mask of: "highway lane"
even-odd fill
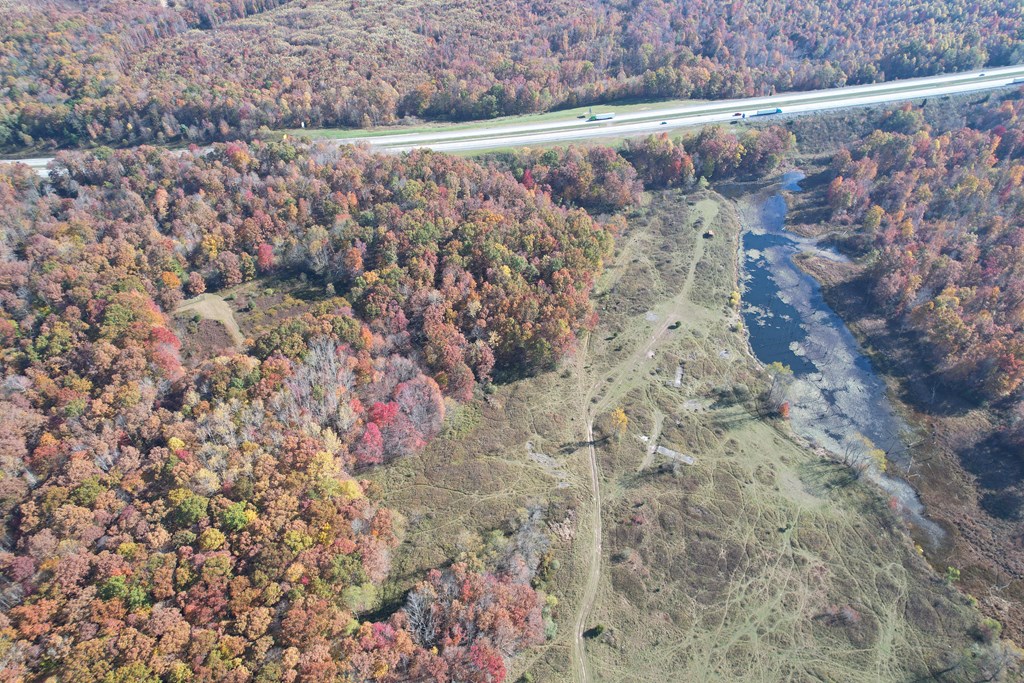
[[[1024,65],[991,69],[813,91],[803,91],[734,100],[720,100],[676,107],[617,114],[613,122],[590,122],[575,118],[536,123],[482,127],[477,123],[471,128],[452,128],[421,132],[346,138],[338,143],[366,143],[376,147],[410,148],[460,139],[491,137],[505,137],[580,129],[611,128],[642,121],[673,124],[673,120],[687,119],[700,115],[710,116],[719,115],[715,120],[730,119],[735,112],[751,113],[760,109],[776,107],[786,109],[798,106],[804,112],[807,104],[818,104],[824,109],[827,102],[843,102],[833,106],[858,106],[859,100],[870,97],[881,98],[872,103],[913,99],[926,90],[937,95],[958,92],[1006,87],[1018,78],[1024,78]],[[614,111],[614,105],[601,105],[596,111]]]
[[[530,145],[554,144],[592,139],[629,137],[698,125],[739,120],[735,113],[747,114],[750,119],[759,109],[782,108],[782,116],[806,114],[834,109],[863,106],[996,89],[1017,85],[1024,87],[1024,64],[967,72],[813,91],[805,91],[742,99],[718,101],[619,114],[611,121],[592,122],[575,118],[527,124],[482,126],[477,122],[471,127],[454,127],[423,132],[387,134],[334,140],[338,144],[364,143],[374,148],[398,152],[427,147],[440,151],[461,152]],[[45,176],[52,156],[18,160],[0,160],[0,163],[21,161]],[[596,108],[603,112],[614,111],[614,105]]]
[[[53,157],[39,157],[37,158],[13,159],[8,159],[0,160],[0,163],[22,163],[34,169],[40,175],[44,177],[48,177],[49,173],[47,168],[48,164],[53,160]]]
[[[628,137],[705,124],[736,121],[736,113],[746,114],[748,118],[765,119],[772,116],[755,117],[755,111],[781,107],[783,116],[812,113],[834,109],[864,106],[1011,87],[1024,76],[1024,65],[969,73],[851,87],[709,103],[620,115],[610,122],[592,122],[581,120],[517,126],[514,130],[482,129],[348,139],[340,142],[364,142],[375,148],[402,151],[425,147],[440,151],[457,152],[578,141],[590,139]],[[611,111],[614,107],[604,107],[600,111]]]

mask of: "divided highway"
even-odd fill
[[[737,113],[752,117],[759,111],[779,108],[782,115],[807,114],[833,109],[861,106],[1003,88],[1019,84],[1024,87],[1024,65],[815,91],[808,91],[734,100],[719,101],[618,115],[612,121],[592,121],[572,119],[542,123],[467,129],[453,129],[416,133],[373,136],[345,139],[344,143],[364,142],[375,148],[402,151],[425,147],[446,152],[471,151],[528,145],[549,144],[603,138],[630,137],[689,126],[738,120]],[[614,111],[614,106],[602,106],[600,112]],[[771,118],[767,115],[755,118]]]
[[[49,162],[53,160],[53,157],[38,157],[40,158],[8,159],[0,160],[0,163],[22,163],[35,170],[39,175],[46,176],[49,174],[47,167]]]
[[[613,120],[594,121],[572,118],[527,124],[481,126],[478,121],[470,127],[451,126],[425,132],[376,135],[338,140],[338,144],[365,143],[374,148],[399,152],[422,148],[451,152],[479,151],[499,148],[563,143],[593,139],[630,137],[691,126],[740,120],[743,114],[760,119],[773,117],[769,115],[756,116],[756,112],[780,108],[782,116],[814,113],[828,110],[997,89],[1018,85],[1024,88],[1024,64],[967,72],[813,91],[806,91],[743,99],[718,101],[615,115]],[[47,175],[46,167],[53,157],[0,161],[0,163],[20,161],[34,168],[42,175]],[[615,106],[602,106],[600,112],[613,112]],[[308,131],[315,138],[316,131]]]

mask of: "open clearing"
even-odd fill
[[[877,491],[852,479],[846,470],[811,453],[789,437],[785,426],[757,418],[753,399],[764,387],[764,373],[749,354],[738,316],[727,303],[737,283],[738,230],[735,203],[709,191],[688,196],[676,191],[659,193],[630,222],[594,292],[601,322],[557,370],[489,389],[464,406],[450,404],[443,434],[421,453],[367,473],[382,504],[395,512],[402,543],[394,552],[392,577],[381,589],[381,615],[394,608],[428,570],[458,559],[483,567],[496,535],[510,533],[532,508],[543,510],[553,547],[539,577],[539,587],[557,599],[549,641],[511,660],[510,681],[527,672],[537,681],[967,681],[979,645],[967,633],[978,624],[979,614],[927,566]],[[235,344],[254,337],[328,296],[321,289],[303,284],[260,281],[242,285],[223,298],[207,295],[185,302],[177,312],[221,323]],[[621,407],[629,422],[617,429],[609,414]]]
[[[184,315],[190,313],[198,314],[202,319],[216,321],[222,324],[230,337],[233,344],[239,346],[243,343],[244,338],[235,319],[234,312],[222,296],[210,293],[205,293],[181,303],[175,311],[175,315]]]
[[[907,681],[953,667],[941,680],[959,680],[979,614],[929,569],[877,492],[792,441],[783,427],[758,419],[750,406],[764,380],[727,303],[736,281],[737,223],[732,203],[710,192],[694,198],[670,191],[656,196],[619,239],[618,253],[597,286],[600,325],[559,370],[507,385],[449,414],[447,432],[423,453],[371,474],[388,507],[404,514],[405,540],[395,555],[395,580],[386,587],[385,602],[399,598],[426,569],[451,559],[477,557],[489,532],[503,530],[529,506],[545,508],[553,540],[553,558],[540,586],[557,597],[555,637],[512,661],[512,677],[529,671],[535,681],[807,681]],[[609,428],[608,412],[621,406],[629,419],[624,434]],[[658,453],[658,446],[693,459],[692,464]],[[700,238],[711,227],[715,238]]]

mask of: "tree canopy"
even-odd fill
[[[522,527],[498,562],[471,570],[460,563],[430,573],[388,620],[371,620],[397,539],[393,514],[375,502],[375,492],[359,471],[422,449],[440,430],[447,400],[464,400],[499,367],[544,368],[573,347],[575,333],[592,320],[587,296],[611,237],[582,210],[562,208],[504,173],[443,155],[376,156],[363,150],[261,143],[179,154],[152,148],[61,157],[48,182],[17,166],[0,170],[0,445],[0,511],[4,525],[0,556],[0,679],[13,681],[51,671],[67,681],[294,681],[365,680],[498,681],[504,678],[506,656],[543,639],[544,602],[531,583],[545,546],[533,522]],[[168,314],[184,296],[268,275],[307,277],[338,292],[291,316],[231,353],[186,366]]]
[[[631,98],[731,98],[925,75],[1023,62],[1021,11],[1016,0],[912,2],[908,0],[722,2],[718,0],[497,0],[485,3],[445,3],[423,0],[397,4],[380,0],[236,0],[232,2],[93,0],[71,3],[29,0],[10,4],[0,16],[0,149],[228,140],[251,137],[260,127],[281,128],[381,125],[407,117],[456,120],[486,118]]]

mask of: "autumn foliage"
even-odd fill
[[[882,128],[833,159],[834,177],[827,191],[834,218],[857,225],[868,246],[878,251],[871,274],[875,296],[885,312],[906,329],[917,334],[943,378],[980,399],[999,399],[1018,391],[1024,376],[1024,207],[1024,110],[1018,97],[973,112],[969,126],[933,135],[918,111],[908,105],[889,114]]]
[[[713,179],[760,177],[774,170],[796,143],[793,134],[779,126],[752,129],[738,135],[721,126],[708,126],[698,133],[671,138],[665,133],[627,140],[620,151],[604,146],[529,149],[492,155],[492,159],[500,166],[509,169],[527,189],[539,188],[563,205],[582,207],[591,212],[617,212],[637,204],[643,189],[692,188],[700,178]]]
[[[729,98],[829,87],[1024,62],[1017,0],[911,2],[907,0],[728,2],[717,0],[494,0],[484,3],[444,3],[422,0],[398,4],[381,0],[261,0],[146,2],[121,0],[7,2],[0,16],[0,149],[164,142],[206,142],[249,137],[261,128],[382,125],[406,118],[477,119],[628,98]]]
[[[608,234],[582,211],[565,209],[506,175],[470,162],[426,153],[391,158],[351,149],[236,144],[182,155],[150,148],[63,158],[47,183],[20,166],[0,171],[0,471],[0,606],[0,680],[20,681],[51,672],[64,681],[501,681],[507,656],[543,639],[543,600],[530,584],[540,559],[520,541],[502,562],[489,566],[457,564],[429,574],[388,621],[371,620],[396,542],[392,513],[375,503],[373,487],[355,475],[363,469],[421,449],[442,428],[446,395],[463,400],[497,368],[545,366],[572,347],[575,333],[591,314],[587,296],[609,242]],[[185,367],[168,312],[187,294],[249,280],[267,272],[336,286],[338,293],[287,319],[236,352]]]

